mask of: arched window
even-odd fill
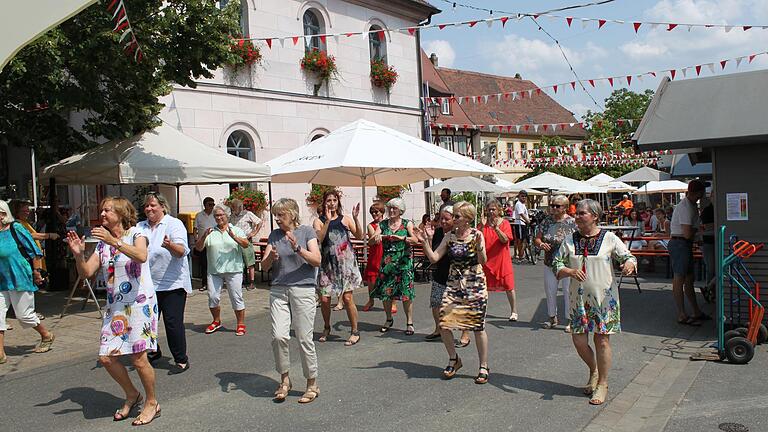
[[[386,64],[387,60],[387,55],[385,38],[381,37],[379,32],[383,30],[382,26],[376,25],[372,25],[370,29],[369,38],[370,60],[383,60]]]
[[[227,139],[227,152],[232,155],[249,160],[254,160],[253,147],[249,135],[245,132],[241,130],[236,130],[231,133]]]
[[[247,0],[241,0],[240,4],[241,8],[240,21],[241,33],[244,37],[249,35],[248,14]],[[224,10],[230,2],[230,0],[217,0],[217,6],[220,10]]]
[[[326,51],[326,44],[318,37],[309,37],[324,34],[325,34],[325,28],[321,17],[319,13],[313,9],[309,9],[304,12],[303,19],[303,24],[305,39],[305,50],[309,51],[313,49],[317,49],[322,51]]]

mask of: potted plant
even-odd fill
[[[300,64],[301,69],[317,76],[321,82],[326,82],[337,77],[338,71],[334,56],[328,55],[326,51],[313,48],[305,53],[304,57],[301,59]]]
[[[404,191],[408,189],[408,185],[398,185],[394,186],[377,186],[377,199],[385,203],[393,198],[397,198],[401,197]]]
[[[266,194],[262,191],[245,187],[240,187],[232,190],[231,194],[224,201],[225,205],[229,206],[232,200],[237,199],[241,200],[243,203],[243,208],[250,211],[260,217],[266,209],[268,204]]]
[[[259,47],[255,46],[251,40],[242,38],[242,35],[241,38],[233,40],[230,46],[230,52],[235,56],[234,66],[246,65],[249,66],[253,64],[260,64],[262,60],[262,56]]]
[[[389,66],[383,59],[372,59],[370,64],[371,68],[370,75],[371,80],[374,86],[385,89],[388,93],[393,85],[397,82],[398,74],[393,66]]]

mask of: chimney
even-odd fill
[[[522,77],[520,73],[516,73],[514,77],[516,79],[522,79]]]
[[[438,67],[438,57],[436,53],[431,53],[429,58],[434,67]]]

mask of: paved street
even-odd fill
[[[541,276],[543,266],[515,266],[521,322],[508,322],[509,309],[503,294],[493,293],[489,301],[490,383],[482,387],[472,382],[478,368],[475,343],[459,351],[465,365],[455,380],[445,382],[439,378],[448,358],[440,342],[422,342],[433,326],[428,310],[428,284],[418,285],[415,309],[416,336],[404,336],[405,318],[402,311],[395,316],[395,328],[385,335],[377,331],[384,318],[381,309],[361,314],[362,341],[355,347],[343,347],[349,329],[344,312],[333,312],[335,338],[318,345],[321,397],[307,407],[296,403],[304,387],[297,349],[292,341],[294,389],[284,404],[271,402],[278,377],[273,367],[266,309],[267,290],[247,292],[249,334],[242,338],[234,336],[234,315],[225,309],[224,324],[230,328],[210,336],[201,332],[209,320],[204,295],[196,295],[188,301],[188,340],[192,369],[183,375],[167,376],[168,362],[160,362],[157,371],[159,398],[163,413],[154,426],[169,431],[314,430],[456,430],[585,431],[716,430],[719,423],[732,422],[748,425],[752,431],[768,429],[761,411],[768,405],[761,379],[768,363],[762,345],[751,365],[739,366],[688,361],[688,355],[708,345],[713,327],[686,327],[675,324],[669,284],[644,282],[642,294],[631,285],[624,285],[621,292],[623,333],[613,338],[614,365],[610,381],[609,403],[602,407],[591,407],[579,388],[588,377],[565,332],[539,328],[546,315]],[[101,430],[114,427],[110,417],[121,401],[118,387],[95,362],[98,321],[95,311],[78,313],[59,321],[50,316],[45,322],[54,327],[58,338],[54,351],[44,355],[27,354],[35,339],[26,329],[9,331],[7,341],[10,363],[0,368],[0,430]],[[364,292],[356,295],[358,304],[364,303]],[[315,329],[323,328],[319,312]]]

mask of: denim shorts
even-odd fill
[[[685,277],[694,273],[693,244],[690,242],[680,239],[673,238],[669,240],[667,247],[670,256],[672,272],[673,276],[681,276]]]

